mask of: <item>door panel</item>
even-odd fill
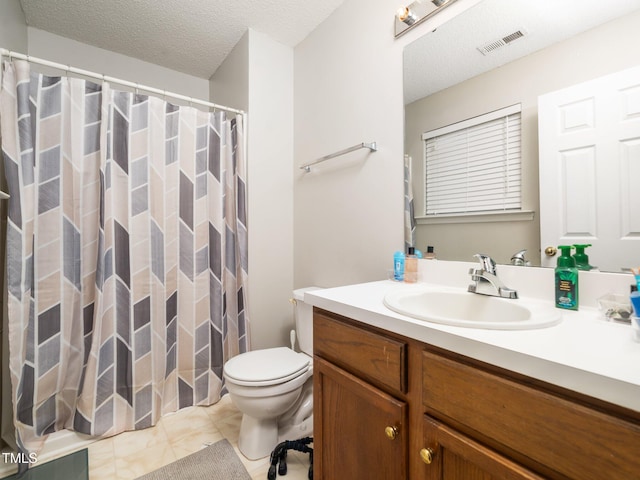
[[[640,66],[544,95],[538,98],[540,173],[541,265],[556,266],[556,258],[545,256],[545,247],[565,244],[593,244],[587,251],[591,264],[605,271],[618,271],[622,268],[640,265]]]
[[[424,465],[424,480],[542,480],[543,478],[447,426],[428,416],[424,417],[424,447],[430,449],[432,453],[432,462]]]

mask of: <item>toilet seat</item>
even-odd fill
[[[227,361],[224,366],[224,375],[230,381],[238,385],[259,387],[275,385],[289,381],[302,375],[311,368],[311,358],[303,353],[296,352],[286,347],[278,347],[253,351],[241,354]]]

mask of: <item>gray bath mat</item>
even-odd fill
[[[224,439],[197,452],[140,477],[136,480],[199,480],[203,479],[210,480],[251,480],[250,476],[228,441]]]

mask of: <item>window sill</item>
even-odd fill
[[[535,211],[509,211],[505,212],[479,212],[473,213],[451,214],[436,215],[416,217],[415,219],[417,224],[422,225],[468,223],[481,223],[502,222],[525,221],[532,221],[535,216]]]

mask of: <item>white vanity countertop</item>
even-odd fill
[[[411,338],[553,384],[557,385],[640,412],[640,344],[633,340],[631,326],[602,320],[596,308],[581,307],[579,311],[562,311],[563,320],[553,327],[529,330],[489,330],[450,326],[421,321],[393,312],[383,304],[384,295],[392,289],[405,288],[403,283],[390,281],[381,281],[313,291],[305,293],[305,303]],[[405,287],[416,288],[414,284]]]

